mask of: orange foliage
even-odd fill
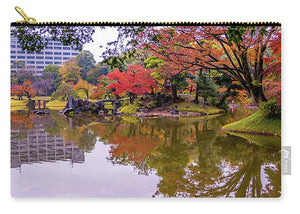
[[[148,136],[140,135],[136,135],[131,137],[125,136],[119,133],[116,133],[108,139],[109,143],[112,144],[110,152],[113,156],[119,157],[123,154],[127,154],[130,161],[144,161],[148,155],[150,155],[152,151],[155,147],[157,145],[157,141],[154,139]]]
[[[34,90],[30,81],[31,80],[25,80],[22,85],[16,85],[12,86],[11,90],[11,94],[13,95],[22,96],[27,96],[28,99],[30,99],[30,98],[35,96],[36,95],[36,91]]]
[[[14,111],[12,112],[11,113],[11,128],[12,130],[16,130],[20,128],[23,129],[31,129],[34,123],[33,120],[33,114],[25,113],[27,114],[16,112],[18,111]]]

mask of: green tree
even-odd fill
[[[52,95],[51,98],[51,100],[66,100],[69,95],[72,95],[74,98],[78,98],[77,92],[73,89],[71,85],[67,83],[62,83]]]
[[[84,50],[76,56],[77,63],[80,68],[81,68],[80,73],[81,78],[86,81],[87,75],[90,70],[95,68],[96,60],[95,62],[94,56],[90,51]]]
[[[99,64],[96,64],[95,68],[91,69],[88,73],[86,79],[89,83],[96,85],[97,84],[97,80],[100,76],[105,75],[107,75],[108,74],[110,70],[109,71],[109,66],[105,64],[97,63]]]
[[[16,69],[17,70],[21,68],[25,68],[26,67],[24,62],[16,61],[14,61],[11,66],[11,69]]]
[[[213,83],[210,79],[206,73],[202,73],[197,79],[196,81],[197,85],[196,90],[196,96],[197,94],[200,96],[204,99],[203,105],[205,106],[205,105],[209,98],[211,101],[215,101],[215,100],[217,97],[217,91]]]
[[[21,68],[17,70],[16,75],[16,80],[17,84],[21,84],[25,81],[28,80],[32,82],[34,82],[36,78],[35,78],[34,74],[33,76],[34,71],[29,70],[25,68]]]
[[[42,74],[41,79],[49,80],[53,80],[53,85],[55,91],[59,85],[61,81],[61,76],[59,72],[59,66],[51,64],[49,64],[49,65],[44,68],[46,69],[44,69]]]

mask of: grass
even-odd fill
[[[67,101],[56,100],[52,100],[54,101],[51,101],[46,104],[47,108],[52,109],[60,110],[64,109],[65,105],[66,107]]]
[[[225,126],[221,127],[226,130],[242,132],[250,132],[254,134],[264,134],[281,135],[281,119],[279,118],[267,118],[263,117],[260,111],[255,112],[255,113],[248,117],[233,123],[225,125]]]
[[[132,104],[129,104],[124,106],[119,109],[119,111],[125,114],[135,114],[137,113],[137,109],[141,108],[139,107],[141,106],[136,103]]]
[[[10,107],[11,111],[22,110],[23,110],[27,109],[26,105],[28,101],[26,100],[28,99],[24,100],[11,99],[10,102]]]
[[[16,98],[12,98],[10,102],[11,107],[10,109],[11,111],[20,110],[26,110],[27,108],[26,103],[27,105],[28,99],[18,100]],[[46,104],[46,107],[50,109],[62,110],[65,106],[67,102],[68,101],[64,101],[54,100],[55,101],[51,101]],[[32,99],[35,100],[49,100],[49,97],[36,97]]]
[[[175,107],[176,104],[179,111],[190,112],[194,112],[203,113],[207,115],[217,114],[220,113],[224,113],[225,111],[216,107],[210,106],[205,106],[205,107],[198,105],[194,103],[188,102],[184,102],[180,103],[173,104],[169,107]]]

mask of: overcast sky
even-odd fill
[[[108,27],[104,29],[100,29],[99,27],[96,27],[96,30],[93,36],[93,38],[94,42],[90,43],[84,45],[83,50],[88,50],[92,52],[97,63],[102,60],[101,56],[103,51],[105,51],[107,42],[110,42],[116,40],[118,35],[116,28],[110,28]],[[103,48],[100,48],[100,46],[103,46]]]

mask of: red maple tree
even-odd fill
[[[11,90],[11,94],[13,95],[22,96],[26,96],[30,101],[32,96],[33,98],[36,94],[36,91],[34,90],[32,85],[30,81],[31,80],[25,80],[22,85],[16,85],[12,86]]]
[[[139,65],[130,65],[126,70],[122,72],[118,69],[116,69],[112,72],[107,75],[107,77],[111,80],[115,80],[107,86],[108,89],[112,89],[113,91],[112,93],[119,96],[120,94],[124,93],[124,92],[128,94],[130,99],[130,103],[133,103],[134,99],[137,95],[140,95],[151,92],[156,86],[154,80],[150,74],[150,71]]]

